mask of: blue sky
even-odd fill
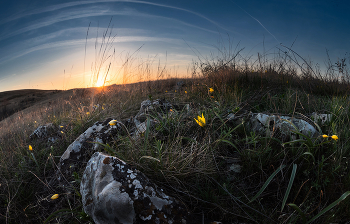
[[[229,49],[231,43],[233,51],[239,43],[238,49],[245,48],[240,54],[244,57],[256,57],[258,52],[272,54],[283,48],[280,43],[289,47],[295,42],[292,49],[306,59],[319,64],[323,69],[327,59],[326,48],[333,62],[340,58],[349,57],[350,43],[350,20],[348,14],[350,10],[350,4],[345,0],[311,1],[243,0],[245,1],[183,0],[120,1],[116,0],[85,1],[43,0],[1,0],[0,5],[0,91],[35,88],[40,89],[67,89],[100,84],[102,75],[98,78],[95,74],[106,74],[108,70],[107,84],[146,80],[147,78],[189,75],[193,61],[204,61],[220,55],[220,49]],[[104,55],[98,53],[103,39],[103,35],[110,23],[111,37],[116,35],[111,44],[103,44],[110,47]],[[168,73],[160,73],[165,66]]]

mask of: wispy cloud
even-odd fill
[[[130,15],[131,11],[112,11],[107,9],[105,10],[91,9],[87,9],[83,10],[79,9],[80,10],[73,10],[66,12],[61,13],[51,16],[32,22],[32,24],[23,28],[17,30],[11,33],[6,34],[0,36],[0,40],[3,40],[23,33],[34,30],[44,27],[49,26],[56,23],[69,20],[80,18],[96,16],[100,16],[125,15]]]
[[[44,44],[29,48],[23,51],[20,51],[15,54],[9,55],[0,59],[0,64],[4,64],[4,63],[23,56],[31,53],[37,51],[49,49],[54,48],[59,48],[72,46],[77,47],[84,46],[86,42],[86,40],[87,39],[78,39],[76,40],[71,40],[52,42]],[[182,40],[171,38],[163,38],[143,36],[124,36],[116,39],[115,39],[114,43],[133,42],[164,42],[174,44],[181,44]],[[93,43],[97,42],[102,43],[102,37],[98,38],[91,38],[87,40],[88,43]]]
[[[146,17],[150,17],[162,19],[166,19],[171,20],[186,26],[199,29],[208,32],[213,33],[217,33],[217,31],[214,31],[188,23],[184,22],[180,20],[168,17],[154,15],[142,13],[135,11],[136,10],[125,9],[118,11],[105,8],[98,8],[92,7],[94,8],[82,9],[76,9],[63,12],[32,22],[32,24],[17,30],[13,32],[4,34],[5,35],[0,35],[0,41],[20,34],[31,31],[36,30],[48,26],[52,25],[59,22],[76,19],[81,18],[91,17],[98,16],[113,16],[118,15]]]
[[[15,15],[6,19],[2,21],[0,21],[0,25],[15,20],[23,18],[29,16],[59,10],[64,8],[83,5],[90,4],[103,3],[120,2],[129,3],[144,4],[156,6],[160,7],[173,9],[189,13],[205,20],[219,28],[220,28],[226,31],[232,32],[233,31],[229,30],[213,20],[197,12],[182,8],[169,5],[150,2],[146,1],[128,0],[100,0],[98,1],[84,1],[74,2],[59,4],[39,9],[34,10],[29,12],[23,12],[20,14]]]

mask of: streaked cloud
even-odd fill
[[[47,12],[50,12],[62,9],[69,7],[84,5],[88,4],[105,3],[117,2],[142,4],[151,5],[160,7],[173,9],[181,11],[186,12],[199,17],[226,31],[231,31],[229,30],[213,20],[197,12],[182,8],[169,5],[156,3],[147,1],[125,0],[101,0],[99,1],[84,1],[74,2],[59,4],[39,9],[28,12],[21,13],[6,19],[2,21],[0,21],[0,24],[2,24],[15,20],[28,16],[33,15],[39,14]]]
[[[37,51],[50,49],[55,48],[60,48],[72,46],[76,47],[83,46],[86,44],[86,39],[75,39],[77,40],[72,40],[52,42],[44,44],[29,48],[25,50],[18,52],[15,54],[4,57],[0,59],[0,64],[2,64],[15,59],[31,53]],[[139,42],[143,43],[148,42],[164,42],[174,44],[179,44],[183,43],[183,41],[178,39],[166,38],[151,37],[145,36],[124,36],[118,38],[113,42],[114,44],[119,43],[123,43],[130,42],[128,43]],[[100,37],[98,38],[91,38],[87,39],[87,43],[92,44],[93,44],[97,41],[98,43],[102,43],[104,38]]]

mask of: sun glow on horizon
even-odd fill
[[[99,78],[95,84],[95,87],[100,87],[104,86],[104,79],[103,78]]]

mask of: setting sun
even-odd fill
[[[96,87],[102,87],[104,84],[104,80],[101,78],[99,78],[96,83],[95,86]]]

